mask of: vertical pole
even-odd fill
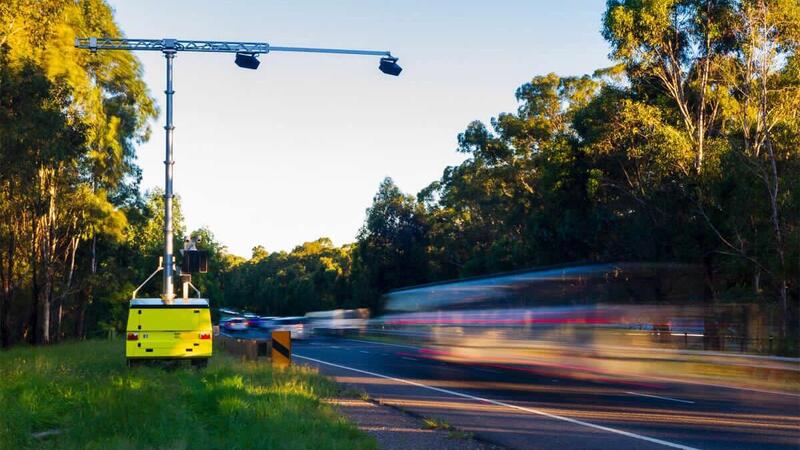
[[[173,273],[173,208],[173,131],[173,62],[176,51],[171,49],[165,49],[163,53],[166,59],[166,123],[165,127],[166,135],[165,177],[164,204],[164,263],[162,300],[166,303],[171,303],[174,298]]]

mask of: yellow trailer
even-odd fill
[[[185,299],[177,299],[171,304],[166,304],[159,298],[131,299],[127,327],[126,356],[128,365],[132,366],[142,361],[159,359],[190,360],[193,366],[205,367],[212,354],[212,325],[208,300],[199,298]]]

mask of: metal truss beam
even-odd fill
[[[168,53],[181,51],[196,52],[266,54],[272,52],[292,52],[313,53],[346,54],[391,57],[391,52],[385,51],[297,47],[277,46],[271,46],[267,43],[259,42],[239,42],[171,39],[137,39],[103,38],[75,38],[75,47],[94,51],[103,50],[156,51]]]

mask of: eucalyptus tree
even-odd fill
[[[458,137],[458,151],[469,156],[462,164],[445,169],[441,179],[422,191],[419,198],[428,205],[431,227],[431,262],[434,278],[450,278],[582,258],[591,252],[591,222],[585,215],[590,209],[586,203],[584,158],[578,146],[578,138],[573,127],[574,116],[595,96],[601,84],[600,80],[590,76],[565,77],[549,74],[534,78],[517,89],[516,95],[519,105],[515,113],[501,113],[487,125],[477,121],[470,124]]]
[[[685,193],[686,203],[711,236],[699,242],[709,262],[714,254],[733,258],[750,269],[753,292],[759,297],[765,284],[781,299],[784,335],[792,313],[789,300],[791,289],[798,290],[800,273],[797,245],[789,245],[800,240],[797,228],[797,147],[796,142],[799,104],[797,49],[800,42],[800,4],[795,0],[657,0],[644,2],[632,0],[609,0],[604,18],[603,34],[612,46],[611,56],[626,69],[631,95],[646,108],[658,108],[660,127],[672,129],[674,157],[689,150],[694,162],[691,171],[675,181]],[[667,143],[669,139],[658,139],[654,136],[647,141]]]
[[[116,223],[121,219],[114,204],[121,202],[120,193],[132,191],[126,187],[138,181],[134,145],[149,136],[148,119],[155,115],[155,107],[141,78],[141,68],[137,60],[127,53],[89,55],[74,51],[73,41],[76,34],[120,35],[109,6],[102,0],[10,0],[0,4],[0,36],[3,70],[8,79],[18,78],[18,85],[6,80],[7,94],[1,100],[8,118],[4,124],[0,150],[6,171],[0,180],[4,199],[15,197],[15,201],[5,204],[0,260],[4,261],[4,279],[12,280],[8,286],[29,280],[34,307],[35,342],[48,343],[53,333],[59,333],[61,303],[73,290],[74,257],[80,244],[88,240],[95,242],[99,233],[121,227]],[[4,303],[10,301],[10,291],[4,287]],[[14,94],[23,93],[28,97],[14,102]],[[96,271],[96,257],[92,254],[92,270]],[[25,258],[25,263],[7,263]]]
[[[397,186],[392,179],[387,177],[381,183],[371,205],[367,210],[365,222],[358,234],[358,242],[354,249],[352,274],[353,295],[359,305],[380,309],[380,296],[388,290],[405,286],[426,282],[429,278],[427,258],[428,234],[429,226],[427,213],[422,203],[412,196],[403,193]]]
[[[611,57],[625,66],[630,77],[645,83],[656,82],[671,100],[676,116],[692,145],[694,158],[693,171],[701,174],[706,157],[707,137],[714,134],[720,125],[721,102],[723,98],[713,86],[724,66],[724,58],[733,42],[730,27],[736,2],[732,0],[608,0],[603,22],[603,34],[612,46]]]

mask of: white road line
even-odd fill
[[[655,398],[665,400],[684,403],[690,404],[694,404],[696,402],[692,401],[684,400],[668,397],[659,396],[655,395],[639,393],[635,392],[626,391],[625,393],[638,396]]]
[[[358,351],[361,353],[369,354],[369,353],[368,351],[360,350]]]
[[[536,409],[524,407],[494,400],[475,396],[459,392],[427,385],[412,381],[380,374],[324,361],[296,354],[292,356],[326,365],[369,375],[419,387],[455,396],[527,412],[557,420],[608,432],[665,446],[685,450],[699,450],[696,448],[662,440],[625,431],[553,414]]]

